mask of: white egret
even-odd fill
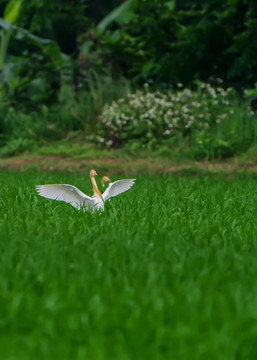
[[[103,176],[101,183],[103,187],[105,187],[105,183],[111,183],[112,180],[108,177],[107,176]]]
[[[134,183],[136,179],[126,179],[118,180],[112,183],[110,178],[106,176],[103,176],[101,183],[103,187],[106,185],[104,184],[109,182],[109,186],[108,187],[102,195],[103,200],[105,201],[112,197],[116,196],[129,189]]]
[[[46,198],[65,202],[70,204],[74,207],[79,210],[82,208],[85,210],[104,210],[104,202],[110,198],[118,195],[128,190],[133,186],[135,179],[129,179],[119,180],[109,185],[105,192],[102,195],[99,190],[95,178],[98,175],[95,170],[90,170],[90,177],[92,182],[93,188],[94,193],[92,197],[89,196],[80,191],[79,189],[72,185],[66,184],[59,184],[37,185],[36,188],[39,195]]]

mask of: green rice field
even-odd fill
[[[218,175],[171,176],[151,175],[138,176],[135,185],[127,192],[107,202],[105,212],[101,214],[78,211],[68,204],[39,197],[35,190],[35,184],[60,183],[73,184],[90,196],[92,188],[88,174],[29,171],[22,172],[0,171],[0,360],[7,360],[163,360],[255,360],[257,355],[257,178],[253,173],[230,176]]]

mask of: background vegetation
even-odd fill
[[[169,149],[180,142],[193,149],[197,157],[229,156],[239,151],[248,149],[256,140],[255,122],[242,109],[248,106],[244,104],[246,99],[254,111],[257,92],[255,87],[257,67],[255,32],[257,24],[257,6],[255,1],[235,0],[168,1],[164,0],[145,1],[141,0],[91,1],[87,0],[61,1],[54,0],[48,3],[44,1],[0,0],[1,52],[0,59],[1,82],[0,87],[0,139],[2,155],[14,154],[39,145],[45,142],[80,134],[84,141],[91,141],[102,136],[105,131],[102,120],[107,106],[131,93],[138,94],[147,83],[149,94],[158,91],[164,96],[179,96],[180,85],[196,93],[192,96],[202,98],[198,91],[200,82],[208,83],[212,88],[233,88],[237,94],[230,105],[237,114],[227,123],[224,119],[219,126],[210,124],[208,145],[199,151],[199,133],[182,129],[183,135],[169,136],[162,140],[151,130],[136,127],[136,115],[131,123],[134,129],[126,134],[121,141],[112,141],[114,146],[123,145],[125,139],[133,143],[132,148],[138,147],[133,132],[149,137],[147,142],[149,149],[161,145]],[[232,129],[240,139],[229,141],[232,121]],[[209,149],[217,146],[219,142],[225,144],[222,151]],[[218,98],[219,113],[227,112]],[[201,109],[190,115],[197,119]],[[203,112],[204,122],[208,123],[208,116]],[[226,127],[227,135],[218,136]],[[155,127],[159,127],[159,120],[154,118]],[[174,121],[171,114],[169,122]],[[118,109],[122,115],[123,108]],[[216,117],[215,110],[211,116]],[[243,131],[237,131],[243,126]]]

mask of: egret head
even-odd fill
[[[111,182],[111,179],[109,177],[105,176],[103,176],[101,183],[104,188],[105,184],[106,183]]]
[[[92,169],[90,172],[90,176],[93,177],[97,176],[98,175],[96,171]]]

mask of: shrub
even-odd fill
[[[189,89],[180,89],[170,92],[149,92],[147,84],[143,91],[138,91],[114,102],[109,106],[105,106],[100,117],[98,137],[97,140],[105,144],[110,147],[117,147],[124,146],[130,141],[130,147],[141,146],[139,147],[154,148],[160,144],[171,143],[175,140],[188,138],[193,146],[197,148],[195,155],[200,157],[205,156],[211,157],[222,156],[226,156],[226,151],[222,152],[214,150],[213,139],[219,139],[219,143],[223,146],[227,140],[222,137],[218,130],[226,128],[226,133],[233,137],[229,139],[230,144],[237,137],[241,138],[243,133],[242,128],[249,128],[250,121],[253,117],[253,112],[245,105],[240,106],[233,90],[229,88],[225,90],[221,86],[216,89],[205,83],[199,83],[197,90],[193,91]],[[231,155],[231,148],[227,153],[227,155]],[[183,86],[179,83],[179,87]],[[246,141],[250,142],[250,138]],[[240,131],[237,135],[237,130]]]

